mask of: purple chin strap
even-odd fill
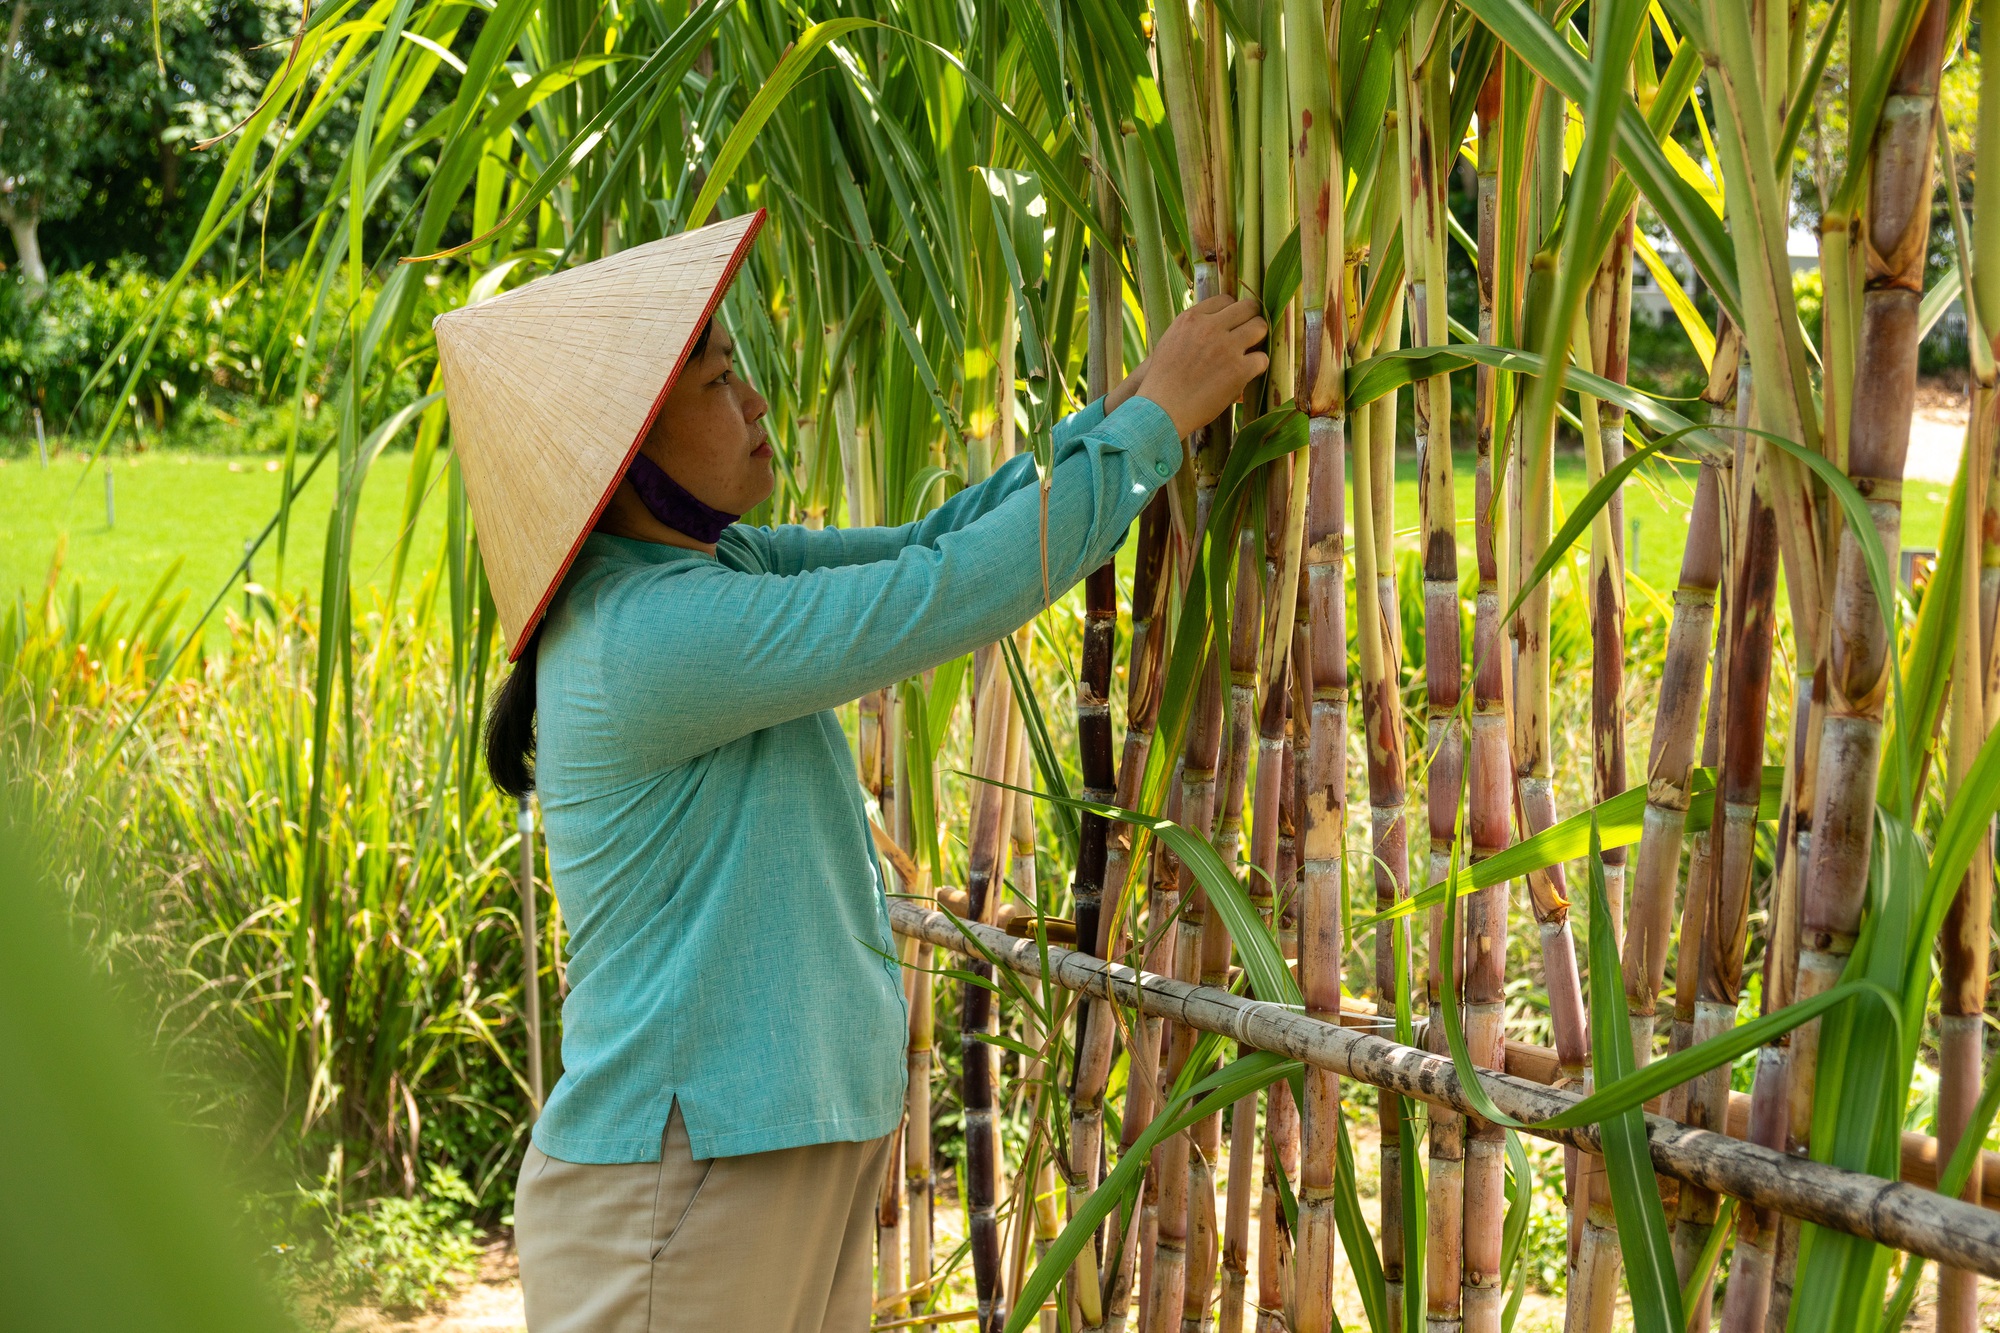
[[[626,474],[646,508],[663,524],[701,543],[713,544],[726,528],[742,516],[709,507],[676,482],[657,464],[642,452],[635,454]]]

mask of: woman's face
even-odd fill
[[[733,342],[719,324],[714,326],[704,350],[690,361],[667,396],[640,449],[671,478],[705,504],[729,514],[744,514],[769,497],[774,488],[772,451],[762,419],[769,408],[765,399],[736,372]]]

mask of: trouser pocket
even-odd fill
[[[715,1159],[697,1160],[692,1157],[690,1142],[677,1104],[671,1109],[668,1125],[663,1137],[652,1232],[651,1260],[657,1262],[684,1227],[713,1171]]]

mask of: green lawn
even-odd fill
[[[103,477],[107,464],[86,471],[74,455],[60,457],[45,471],[33,457],[0,460],[0,597],[39,589],[47,577],[59,536],[67,534],[63,586],[78,580],[91,600],[114,586],[132,597],[142,596],[178,556],[186,559],[174,582],[191,593],[185,622],[228,580],[247,540],[261,530],[277,510],[281,476],[273,459],[162,453],[116,458],[107,465],[115,487],[116,525],[106,527]],[[1686,528],[1686,505],[1693,485],[1662,469],[1637,477],[1627,488],[1627,524],[1638,523],[1636,574],[1666,597],[1675,585]],[[356,589],[386,588],[391,550],[400,524],[410,459],[406,452],[392,451],[379,458],[366,483],[357,524]],[[326,523],[334,489],[330,463],[296,502],[283,567],[284,587],[317,595]],[[1934,546],[1946,487],[1919,483],[1906,494],[1906,545]],[[436,482],[416,529],[410,575],[431,567],[439,551],[444,522]],[[1399,545],[1414,547],[1418,508],[1414,463],[1406,457],[1399,462],[1398,505]],[[1470,455],[1458,459],[1456,477],[1463,569],[1469,569],[1473,473]],[[1586,492],[1580,458],[1558,458],[1559,495],[1565,508]],[[276,537],[257,556],[252,572],[268,587],[278,575]]]
[[[1629,562],[1633,573],[1668,600],[1677,584],[1696,469],[1662,466],[1641,471],[1627,482],[1624,490]],[[1914,483],[1905,492],[1904,545],[1916,547],[1935,547],[1948,487],[1942,484]],[[1414,549],[1419,515],[1417,478],[1413,459],[1405,454],[1398,459],[1397,514],[1399,547]],[[1473,511],[1473,459],[1469,454],[1456,457],[1454,476],[1462,576],[1470,570]],[[1555,520],[1558,530],[1569,509],[1588,493],[1581,456],[1559,454],[1556,465],[1559,506]],[[1576,549],[1587,550],[1588,534],[1580,535]],[[1632,525],[1637,524],[1635,560]]]
[[[173,585],[191,593],[182,621],[186,624],[231,577],[247,541],[258,534],[278,511],[283,476],[276,459],[162,453],[117,457],[86,470],[77,455],[59,456],[45,471],[34,457],[0,460],[0,597],[37,593],[47,579],[60,537],[68,537],[62,572],[63,587],[78,581],[91,601],[114,587],[130,597],[142,597],[177,558],[185,557]],[[411,456],[396,450],[380,457],[365,482],[356,530],[355,586],[386,588],[390,573],[388,559],[400,527]],[[283,587],[318,594],[326,529],[334,492],[334,466],[329,459],[295,502],[284,552]],[[417,523],[408,579],[435,564],[444,530],[437,486]],[[252,562],[255,580],[272,587],[280,574],[275,533]],[[104,475],[113,477],[116,525],[106,526]]]

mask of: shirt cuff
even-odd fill
[[[1052,431],[1052,443],[1057,450],[1072,440],[1097,428],[1105,420],[1104,400],[1101,396],[1084,407],[1057,422]]]
[[[1095,432],[1131,455],[1135,479],[1141,480],[1150,488],[1155,488],[1172,477],[1182,464],[1186,454],[1171,417],[1157,404],[1142,395],[1134,395],[1108,416]]]

